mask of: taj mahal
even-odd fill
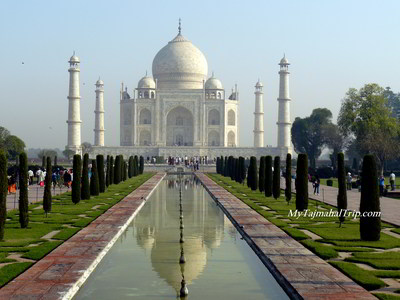
[[[141,155],[145,157],[158,156],[191,156],[206,156],[211,159],[223,155],[245,156],[244,157],[269,155],[285,157],[292,152],[290,131],[291,127],[289,87],[289,61],[284,56],[279,63],[280,68],[279,73],[280,78],[278,119],[277,124],[278,138],[276,147],[264,147],[264,123],[263,84],[259,81],[255,84],[254,121],[254,147],[241,147],[239,141],[239,92],[237,86],[230,92],[226,92],[221,81],[212,74],[209,78],[208,64],[205,56],[194,44],[182,35],[181,25],[179,21],[178,34],[161,49],[155,56],[152,63],[152,76],[147,75],[139,80],[136,88],[130,94],[122,82],[120,97],[120,146],[116,147],[104,145],[105,128],[104,123],[104,83],[100,78],[96,83],[94,142],[90,155],[102,154],[107,155]],[[80,60],[75,54],[69,60],[70,68],[68,120],[68,143],[66,147],[76,153],[81,153],[80,80]]]

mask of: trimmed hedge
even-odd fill
[[[296,209],[300,211],[306,210],[308,207],[308,161],[307,154],[303,153],[302,153],[298,155],[296,175]]]
[[[85,153],[83,159],[82,178],[81,197],[82,200],[86,200],[90,199],[90,191],[89,176],[88,171],[89,157],[88,153]]]
[[[104,174],[105,176],[104,163],[104,156],[99,154],[99,155],[96,156],[97,169],[98,173],[99,185],[99,193],[104,193],[105,191],[105,181]]]
[[[52,173],[51,158],[47,157],[46,175],[45,180],[45,184],[43,198],[43,208],[47,217],[48,212],[52,211],[51,210],[52,202],[51,188],[52,182]]]
[[[99,182],[99,177],[97,167],[97,162],[96,160],[92,160],[92,174],[90,182],[90,194],[94,196],[95,196],[99,195],[100,191]]]
[[[259,176],[259,190],[262,194],[264,192],[265,188],[265,157],[263,156],[261,157],[260,158]]]
[[[81,156],[77,154],[73,156],[73,176],[72,187],[72,191],[71,195],[72,201],[75,204],[79,203],[81,199]]]
[[[280,197],[280,157],[278,156],[277,155],[274,159],[274,163],[273,180],[273,196],[276,200],[277,199]]]
[[[265,159],[265,183],[264,187],[265,191],[265,196],[267,197],[271,197],[272,195],[272,185],[273,181],[272,164],[272,156],[266,156]]]
[[[20,162],[19,169],[19,186],[20,190],[19,205],[19,220],[21,228],[27,228],[29,221],[28,204],[29,206],[28,199],[28,173],[27,156],[25,152],[24,152],[19,155],[19,164]]]
[[[347,199],[346,182],[346,178],[344,158],[344,154],[342,153],[338,153],[337,156],[337,160],[338,168],[337,166],[338,178],[338,185],[337,206],[339,214],[339,218],[340,226],[345,220],[344,214],[340,212],[347,209]]]
[[[292,162],[291,159],[291,155],[289,152],[286,157],[286,168],[285,181],[286,185],[285,192],[286,201],[289,203],[291,199],[292,195],[292,185],[291,166]]]

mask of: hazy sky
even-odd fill
[[[375,82],[396,92],[400,91],[400,17],[400,1],[320,1],[141,1],[23,1],[1,0],[0,5],[0,31],[2,67],[0,74],[0,124],[25,141],[27,147],[65,147],[67,139],[68,79],[68,60],[74,49],[81,60],[81,97],[82,141],[93,143],[95,83],[100,75],[105,84],[105,145],[119,145],[119,91],[122,80],[127,86],[130,94],[146,71],[151,72],[153,58],[160,49],[177,35],[178,18],[182,17],[182,34],[201,50],[208,61],[209,76],[214,71],[228,93],[237,82],[240,93],[239,117],[241,146],[253,146],[254,85],[259,77],[264,84],[265,144],[276,146],[279,70],[278,63],[284,52],[291,63],[290,70],[291,118],[308,116],[314,108],[325,107],[331,110],[336,120],[342,98],[350,87],[359,88],[366,83]]]

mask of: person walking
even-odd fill
[[[318,175],[315,175],[314,184],[314,195],[319,195],[320,179]]]
[[[391,187],[391,191],[394,191],[395,189],[395,175],[392,170],[391,173],[389,177]]]
[[[384,176],[382,174],[379,179],[379,184],[380,196],[381,198],[384,194],[385,182]]]
[[[352,188],[352,177],[350,172],[349,171],[346,178],[347,180],[347,190],[351,190]]]

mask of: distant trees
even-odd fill
[[[274,163],[273,180],[273,196],[276,200],[277,199],[280,197],[280,157],[278,156],[277,155],[274,159]]]
[[[46,157],[50,157],[53,161],[56,156],[57,156],[57,152],[55,150],[49,149],[43,149],[39,151],[37,155],[39,159],[42,159],[42,163],[44,168],[46,167]],[[44,161],[44,165],[43,163]]]
[[[4,236],[4,229],[7,216],[6,202],[8,190],[7,166],[7,158],[5,153],[4,150],[0,149],[0,241],[3,240]]]
[[[81,163],[81,156],[77,154],[73,156],[73,172],[72,191],[72,195],[71,193],[72,198],[72,202],[75,204],[79,203],[81,199],[81,172],[82,168]]]
[[[308,208],[308,161],[307,154],[303,153],[302,153],[298,155],[296,175],[296,209],[300,211],[302,211]]]
[[[8,158],[12,160],[16,159],[19,154],[23,152],[25,147],[25,143],[18,137],[14,135],[11,135],[9,131],[5,128],[0,126],[0,149],[4,149],[3,150]]]
[[[364,156],[362,170],[361,192],[360,209],[361,216],[360,217],[360,234],[361,240],[370,241],[377,241],[380,239],[381,223],[381,218],[377,216],[363,216],[364,213],[380,213],[380,204],[378,184],[378,178],[376,164],[375,159],[373,155],[369,154]]]
[[[81,144],[82,152],[83,154],[90,153],[92,149],[92,147],[91,143],[87,142],[85,142]]]
[[[21,228],[27,228],[29,223],[28,198],[28,162],[26,153],[22,152],[19,156],[19,186],[20,190],[19,205],[19,220]]]
[[[47,217],[48,212],[51,212],[52,202],[51,188],[52,182],[52,169],[51,158],[47,156],[46,167],[46,171],[45,184],[43,198],[43,208],[45,212]]]
[[[66,159],[67,157],[68,161],[75,153],[74,151],[66,148],[66,149],[62,151],[62,153]]]

